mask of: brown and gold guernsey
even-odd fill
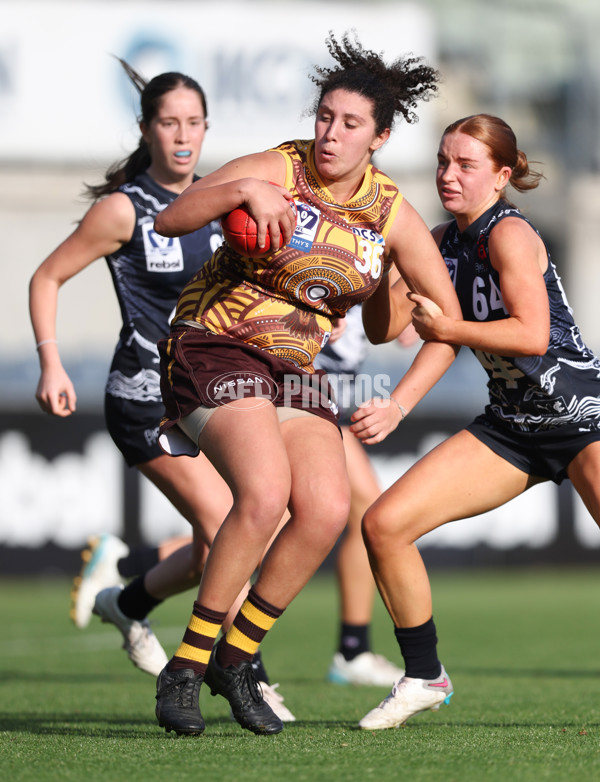
[[[314,168],[313,141],[295,140],[275,148],[286,160],[286,187],[293,196],[297,209],[297,225],[291,241],[282,249],[258,258],[241,256],[224,243],[185,287],[180,296],[174,321],[196,323],[217,334],[225,334],[255,346],[312,373],[314,358],[325,344],[331,332],[331,320],[344,314],[352,306],[369,297],[379,284],[383,272],[385,240],[403,198],[393,181],[372,165],[368,166],[360,191],[346,204],[336,204]]]

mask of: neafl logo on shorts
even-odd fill
[[[273,401],[278,393],[278,386],[270,377],[250,372],[239,371],[235,372],[229,372],[219,376],[212,381],[207,388],[207,392],[211,400],[216,404],[220,406],[243,399],[252,398],[256,400],[256,404],[249,406],[252,408],[264,405],[266,401]],[[246,405],[243,409],[249,409]]]

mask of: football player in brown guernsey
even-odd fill
[[[173,456],[203,452],[227,482],[235,500],[211,547],[189,623],[178,649],[158,677],[156,715],[160,725],[180,733],[201,733],[205,726],[197,700],[202,682],[229,701],[233,715],[242,726],[258,734],[277,734],[284,726],[265,701],[252,673],[251,660],[266,634],[323,561],[347,523],[350,499],[343,444],[327,382],[312,363],[332,332],[333,323],[357,303],[377,314],[381,335],[398,334],[411,320],[407,289],[428,297],[453,319],[462,315],[449,275],[428,228],[391,179],[372,165],[371,156],[387,142],[397,115],[413,123],[415,102],[435,95],[439,73],[418,58],[400,58],[389,64],[345,33],[340,42],[331,33],[326,45],[336,64],[316,68],[312,78],[317,86],[314,139],[288,141],[273,149],[233,160],[188,188],[156,218],[155,229],[167,237],[184,235],[244,204],[257,223],[259,245],[264,246],[267,233],[276,248],[283,233],[285,247],[257,258],[242,256],[225,243],[182,291],[169,337],[160,341],[162,397],[166,408],[159,442]],[[457,352],[451,345],[426,342],[389,398],[366,401],[361,427],[375,443],[392,431],[445,372]],[[258,563],[286,508],[291,514],[264,557],[251,590],[226,635],[214,644],[223,619]],[[394,263],[401,275],[390,296],[387,272]],[[288,202],[296,201],[297,223]]]

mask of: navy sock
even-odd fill
[[[263,682],[269,685],[270,681],[262,660],[261,652],[259,649],[254,655],[252,659],[252,667],[254,671],[256,677],[259,682]]]
[[[139,546],[131,550],[128,555],[118,560],[117,567],[119,574],[125,578],[132,578],[136,576],[144,574],[159,562],[159,552],[158,547],[148,546]]]
[[[405,663],[405,676],[412,678],[434,679],[440,676],[442,667],[437,655],[437,638],[435,625],[432,617],[422,625],[410,628],[395,628],[394,633],[399,644],[401,653]]]
[[[340,630],[339,652],[344,656],[345,660],[350,661],[359,655],[370,650],[369,635],[369,625],[357,625],[342,623]]]
[[[144,584],[144,576],[140,575],[125,587],[119,596],[118,601],[118,606],[125,616],[140,621],[144,619],[162,600],[152,597],[146,590]]]

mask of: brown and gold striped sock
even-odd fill
[[[261,599],[252,586],[247,597],[240,609],[232,625],[224,637],[220,639],[216,651],[217,662],[223,669],[232,666],[236,666],[243,661],[252,659],[264,637],[284,611]]]
[[[196,674],[204,674],[206,669],[215,640],[226,617],[226,612],[218,612],[207,608],[194,601],[193,612],[182,641],[168,665],[168,670],[172,671],[182,669],[193,669]]]

